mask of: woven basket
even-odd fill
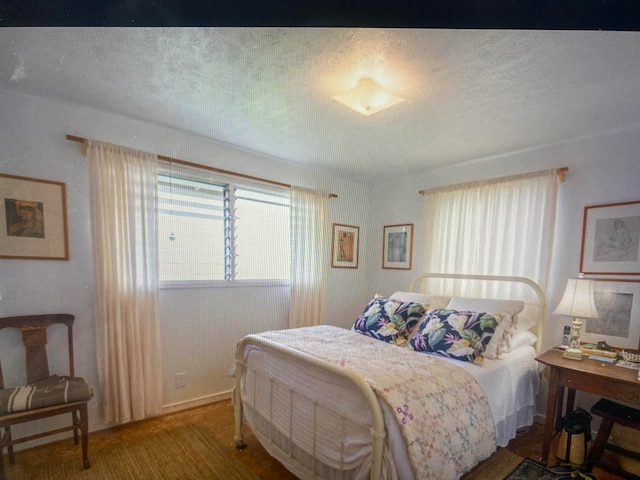
[[[640,436],[637,430],[635,429],[618,424],[615,424],[612,430],[612,439],[615,444],[621,447],[634,452],[640,452]],[[620,455],[619,458],[619,466],[626,471],[640,476],[640,461],[639,461]]]

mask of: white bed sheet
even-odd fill
[[[267,450],[301,478],[305,478],[305,473],[288,460],[294,448],[298,454],[314,451],[323,464],[313,466],[310,456],[308,466],[313,467],[321,478],[342,478],[337,472],[344,469],[350,471],[346,478],[367,479],[371,456],[371,439],[368,427],[371,423],[368,413],[360,407],[364,404],[360,394],[349,388],[348,382],[315,367],[297,364],[252,345],[247,360],[250,370],[255,368],[275,379],[269,388],[274,402],[262,395],[256,397],[251,373],[243,383],[243,395],[252,405],[245,404],[245,415],[255,434]],[[539,381],[535,350],[531,347],[524,347],[504,355],[499,361],[486,359],[482,366],[439,357],[469,372],[479,383],[486,395],[494,419],[497,446],[505,446],[514,437],[518,428],[532,424]],[[402,436],[394,415],[387,403],[381,400],[387,431],[384,456],[384,478],[412,479],[413,475]],[[314,441],[311,429],[304,428],[313,414],[313,403],[320,405],[338,405],[340,412],[335,415],[321,408],[318,416],[319,434]],[[362,427],[352,423],[348,428],[340,426],[341,418],[354,418]],[[292,393],[294,389],[314,401],[307,401]],[[286,439],[290,434],[297,446],[290,445]],[[336,433],[342,431],[343,438]]]
[[[485,359],[484,364],[480,367],[463,362],[450,360],[466,370],[479,382],[488,399],[496,427],[496,440],[498,446],[506,446],[515,435],[516,429],[533,424],[536,407],[536,400],[539,384],[538,365],[535,359],[536,353],[534,347],[523,347],[504,355],[498,360]]]

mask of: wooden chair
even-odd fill
[[[15,464],[14,445],[46,436],[73,430],[75,444],[78,444],[80,430],[81,435],[83,468],[91,468],[87,454],[88,446],[88,403],[92,396],[92,389],[82,378],[74,377],[74,362],[72,326],[75,318],[69,314],[50,314],[9,317],[0,318],[0,329],[11,328],[20,330],[26,354],[26,380],[25,385],[9,388],[5,387],[0,363],[0,429],[5,430],[0,437],[0,480],[5,480],[4,451],[6,446],[10,462]],[[46,348],[48,327],[55,324],[65,324],[68,332],[69,376],[50,375]],[[57,415],[71,413],[71,425],[15,439],[12,438],[11,426],[17,424]]]
[[[629,480],[640,480],[640,476],[624,470],[617,466],[603,461],[602,456],[605,450],[609,450],[618,454],[640,462],[640,453],[629,450],[619,445],[612,444],[608,442],[609,438],[616,423],[636,430],[640,430],[640,410],[635,409],[603,398],[593,405],[591,412],[602,417],[602,421],[594,443],[586,461],[586,468],[589,473],[595,465],[601,468]]]

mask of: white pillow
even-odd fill
[[[531,330],[530,329],[535,325],[535,321],[529,317],[524,315],[517,315],[515,318],[515,329],[514,334],[518,332]]]
[[[534,346],[537,341],[537,336],[528,330],[524,330],[520,331],[511,337],[509,341],[510,347],[509,351],[513,351],[524,346]]]
[[[505,331],[504,336],[505,343],[501,350],[506,353],[513,350],[514,348],[512,344],[514,337],[519,336],[520,332],[526,334],[519,338],[531,338],[527,334],[536,335],[529,330],[535,325],[535,321],[528,316],[519,314],[513,317],[513,322],[509,329]]]
[[[510,338],[514,331],[517,314],[521,312],[524,308],[524,302],[517,300],[485,299],[465,297],[453,297],[445,308],[455,310],[462,310],[488,313],[494,316],[498,322],[496,329],[485,349],[484,356],[490,359],[498,359],[502,353],[508,352],[510,347],[509,342]]]
[[[397,291],[390,296],[390,298],[404,303],[409,302],[419,303],[423,305],[426,310],[437,308],[445,308],[452,297],[426,294],[422,293],[410,292]]]

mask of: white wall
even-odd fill
[[[552,264],[547,292],[548,312],[542,346],[544,350],[560,344],[563,326],[571,322],[565,317],[551,315],[563,293],[567,278],[578,276],[579,270],[583,215],[585,206],[640,200],[640,128],[636,126],[626,131],[614,132],[511,155],[505,155],[454,167],[432,170],[409,176],[388,187],[390,198],[378,199],[372,209],[378,213],[372,220],[373,228],[382,232],[383,225],[393,223],[415,223],[417,241],[414,245],[414,259],[412,271],[384,271],[379,269],[373,279],[374,288],[382,292],[389,292],[407,286],[411,279],[421,271],[423,249],[420,240],[425,225],[422,221],[422,197],[419,190],[441,186],[565,166],[569,167],[566,183],[560,186],[559,192]],[[587,409],[594,403],[593,398],[586,395],[578,395],[578,404]],[[544,383],[537,411],[544,413],[546,389]],[[615,278],[631,278],[622,276]]]
[[[119,116],[82,107],[53,102],[0,89],[0,173],[65,182],[67,192],[70,256],[69,261],[0,259],[0,316],[57,312],[75,314],[76,371],[93,385],[96,395],[90,406],[90,425],[92,430],[103,428],[99,406],[100,392],[97,373],[93,316],[93,278],[87,161],[81,154],[81,145],[65,140],[65,134],[72,134],[288,183],[335,193],[339,196],[331,201],[331,221],[359,226],[363,232],[369,231],[367,189],[363,186],[338,179],[325,172],[301,167],[276,159],[214,143],[204,138]],[[231,389],[233,380],[226,374],[232,364],[234,345],[245,333],[287,327],[289,288],[265,287],[239,287],[235,288],[163,290],[160,295],[163,359],[163,403],[169,411],[216,399]],[[370,291],[366,282],[371,267],[361,260],[359,269],[329,269],[327,296],[328,322],[336,325],[350,326]],[[8,379],[17,378],[23,361],[21,355],[4,356],[19,340],[19,336],[0,335],[4,372]],[[55,331],[49,343],[52,367],[66,365],[61,334]],[[174,374],[186,372],[187,387],[178,389],[174,388]],[[367,257],[369,246],[363,243],[361,254]]]

